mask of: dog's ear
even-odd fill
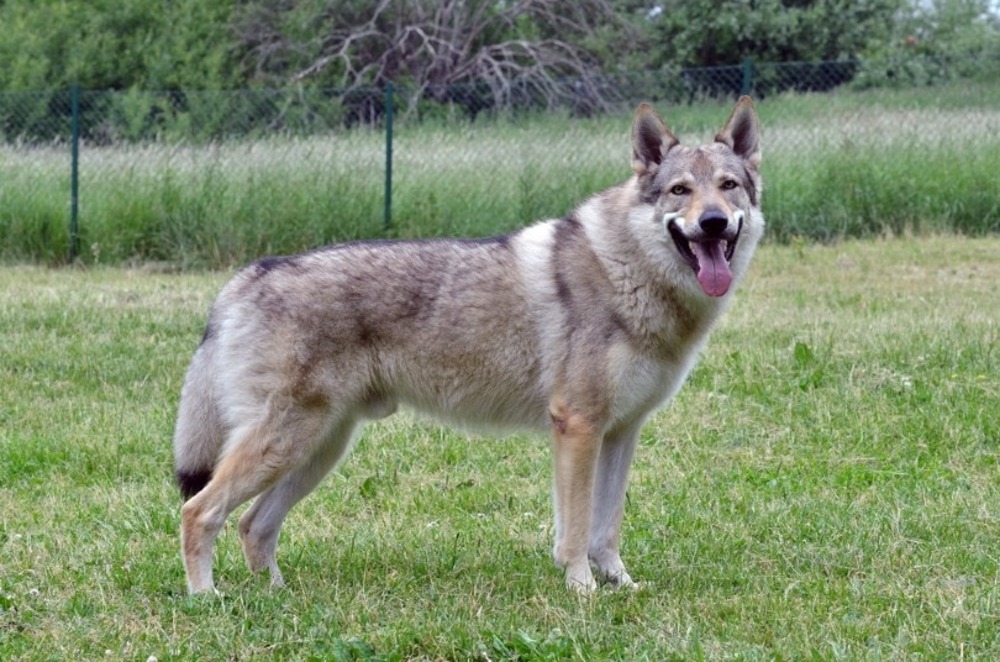
[[[632,127],[632,134],[633,156],[632,167],[636,174],[640,175],[653,171],[662,161],[666,153],[673,147],[679,143],[678,139],[670,132],[648,103],[641,103],[635,114]]]
[[[755,167],[759,166],[761,158],[759,143],[759,136],[760,132],[758,118],[750,96],[742,96],[738,101],[730,117],[722,129],[715,137],[715,141],[727,145],[739,156],[747,161]]]

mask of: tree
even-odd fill
[[[445,86],[475,85],[476,93],[488,96],[492,105],[507,106],[525,98],[547,105],[582,96],[601,104],[603,97],[595,78],[600,62],[582,45],[590,33],[609,23],[621,23],[610,0],[581,0],[571,3],[558,0],[269,0],[244,4],[236,23],[238,37],[258,79],[281,84],[291,82],[342,88],[347,91],[391,81],[408,87],[412,98],[442,98],[448,94]],[[573,86],[565,83],[567,76],[574,80]]]
[[[1000,5],[988,0],[908,0],[896,23],[892,38],[875,51],[880,54],[906,52],[930,56],[975,56],[983,54],[995,55],[1000,49]]]
[[[688,2],[684,0],[665,0],[647,11],[653,54],[651,64],[658,67],[668,64],[691,67],[735,65],[748,56],[760,61],[779,62],[846,59],[860,56],[873,41],[885,39],[891,30],[893,17],[906,0],[716,0],[709,2]]]
[[[190,87],[206,89],[235,86],[241,78],[228,25],[235,0],[206,3],[201,0],[181,0],[165,3],[160,0],[133,0],[124,3],[117,0],[7,0],[0,4],[0,63],[0,91],[63,89],[73,82],[90,89],[156,89]]]
[[[889,37],[873,45],[868,52],[868,59],[855,83],[860,86],[907,86],[933,84],[957,78],[983,78],[994,82],[1000,72],[1000,6],[993,0],[906,0],[894,23]]]

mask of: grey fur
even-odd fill
[[[554,437],[556,536],[554,553],[570,587],[587,592],[596,586],[595,575],[615,585],[634,585],[618,553],[625,487],[638,432],[650,413],[676,393],[746,269],[762,231],[757,118],[749,99],[743,98],[713,144],[683,148],[647,105],[640,106],[633,127],[633,178],[591,198],[564,219],[544,222],[494,239],[353,243],[255,262],[237,274],[220,292],[185,380],[174,441],[176,474],[187,499],[182,512],[182,550],[191,592],[212,590],[211,547],[226,518],[240,503],[258,497],[238,526],[251,571],[268,568],[275,584],[282,582],[274,554],[283,517],[347,454],[357,425],[390,414],[403,404],[456,423],[481,427],[550,430]],[[697,222],[711,216],[711,237]]]

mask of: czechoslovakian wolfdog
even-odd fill
[[[184,382],[174,441],[176,477],[186,501],[182,509],[182,552],[190,592],[211,591],[213,542],[231,511],[257,496],[238,523],[243,549],[252,572],[268,568],[273,584],[283,583],[274,554],[284,516],[346,455],[359,422],[389,415],[401,404],[462,424],[550,430],[553,438],[555,534],[554,555],[569,587],[588,593],[602,580],[616,586],[634,585],[618,553],[628,471],[639,432],[648,415],[677,392],[746,270],[763,231],[758,120],[751,100],[743,96],[712,143],[693,148],[682,146],[647,103],[639,106],[632,125],[632,178],[589,199],[563,219],[545,221],[500,237],[471,240],[378,241],[334,245],[293,256],[261,259],[240,271],[220,292]]]

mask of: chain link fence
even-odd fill
[[[499,90],[488,82],[458,86],[210,91],[59,91],[0,94],[0,240],[5,260],[112,262],[164,262],[177,267],[232,265],[263,254],[290,252],[335,241],[375,237],[417,237],[446,234],[483,235],[508,231],[540,218],[563,215],[584,197],[629,176],[629,116],[638,101],[652,101],[673,131],[688,141],[711,139],[738,94],[753,94],[763,121],[768,214],[772,239],[800,236],[823,238],[911,228],[945,215],[953,229],[998,230],[1000,193],[1000,53],[969,58],[781,63],[743,62],[739,65],[516,84]],[[922,179],[929,156],[973,178],[978,194],[950,205],[933,197]],[[899,195],[912,199],[887,220],[879,198],[905,184]]]

